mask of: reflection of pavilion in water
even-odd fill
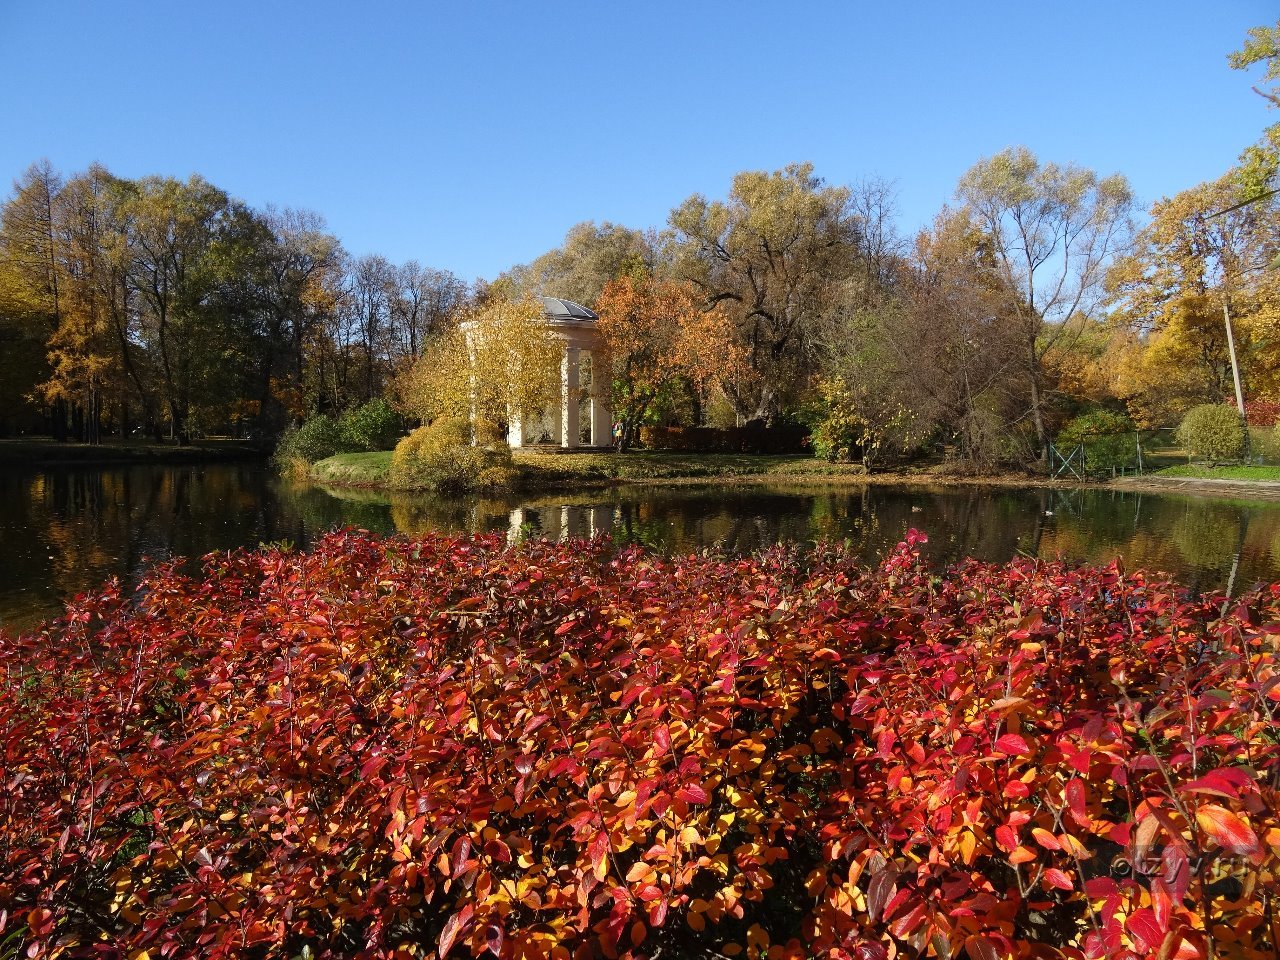
[[[609,504],[555,504],[534,506],[520,506],[510,511],[508,539],[512,541],[530,536],[559,540],[574,538],[590,538],[599,535],[607,535],[621,519],[621,507]]]

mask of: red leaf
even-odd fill
[[[474,908],[469,905],[451,915],[445,923],[440,934],[438,953],[441,958],[445,957],[451,949],[457,937],[468,925]]]
[[[1258,840],[1252,829],[1234,813],[1218,805],[1208,804],[1199,808],[1196,813],[1196,819],[1201,828],[1220,846],[1232,853],[1249,856],[1256,854],[1260,849]]]
[[[994,747],[997,752],[1012,756],[1032,753],[1030,747],[1024,738],[1016,734],[1006,734],[995,740]]]
[[[670,749],[671,743],[671,739],[669,727],[665,724],[660,724],[653,730],[653,741],[657,748],[659,753],[665,753]]]
[[[1248,784],[1249,778],[1245,772],[1234,768],[1220,768],[1209,772],[1202,777],[1178,786],[1179,792],[1190,792],[1216,795],[1231,799],[1239,799],[1241,788]]]
[[[1046,870],[1043,876],[1044,881],[1049,885],[1056,888],[1064,890],[1074,890],[1074,884],[1071,878],[1061,870],[1056,868],[1051,868]]]
[[[1130,915],[1126,922],[1126,927],[1139,951],[1148,952],[1156,950],[1163,942],[1166,930],[1161,928],[1152,910],[1148,908],[1141,908]]]
[[[450,855],[450,859],[452,866],[452,877],[457,879],[466,869],[472,846],[470,837],[464,835],[454,842]]]
[[[1117,893],[1119,888],[1115,880],[1109,877],[1094,877],[1084,882],[1083,889],[1087,896],[1093,899],[1101,899]]]
[[[1067,782],[1065,793],[1068,809],[1073,819],[1081,826],[1087,827],[1089,823],[1087,808],[1087,793],[1084,781],[1079,778],[1073,778]]]
[[[485,931],[486,944],[489,951],[496,956],[500,956],[502,950],[504,939],[504,931],[502,925],[494,923],[488,926]]]
[[[1005,955],[990,938],[983,935],[976,935],[965,941],[965,949],[971,960],[1002,960]]]
[[[699,785],[695,784],[692,784],[681,787],[676,794],[677,798],[682,800],[687,803],[691,804],[700,805],[709,803],[709,796],[705,789]]]
[[[904,939],[908,937],[927,920],[927,907],[921,903],[914,906],[891,923],[889,929],[894,936]]]
[[[995,838],[1002,848],[1011,853],[1020,845],[1016,831],[1010,826],[1006,824],[996,828],[995,833]]]
[[[874,920],[881,916],[883,910],[896,891],[896,881],[899,873],[896,868],[890,866],[884,868],[873,876],[868,886],[867,897],[868,914]]]

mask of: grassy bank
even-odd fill
[[[667,482],[686,480],[750,478],[776,479],[829,478],[865,479],[861,465],[833,464],[807,456],[728,454],[694,454],[639,451],[620,455],[605,453],[554,454],[519,450],[513,454],[522,490],[545,490],[599,487],[622,483]],[[388,487],[392,452],[338,454],[312,465],[310,478],[326,485],[357,487]]]
[[[184,446],[175,444],[134,441],[110,441],[97,444],[62,442],[42,438],[30,439],[0,440],[0,466],[45,466],[65,464],[94,465],[129,463],[167,463],[204,462],[258,458],[263,455],[251,442],[238,440],[200,440]]]
[[[557,454],[522,450],[513,452],[519,474],[518,489],[527,492],[593,489],[617,485],[646,484],[678,485],[684,483],[861,483],[892,485],[972,485],[1026,487],[1031,486],[1063,487],[1075,484],[1020,472],[984,475],[959,472],[945,464],[931,464],[868,474],[861,465],[833,463],[807,456],[630,451],[624,454],[598,453]],[[309,480],[331,487],[392,489],[389,481],[391,452],[341,454],[319,461],[310,468]]]
[[[1280,481],[1280,466],[1268,465],[1226,466],[1211,466],[1199,464],[1183,464],[1159,471],[1155,476],[1198,479],[1245,481]]]

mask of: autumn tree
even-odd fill
[[[151,349],[157,365],[160,394],[167,409],[170,437],[186,437],[189,431],[188,416],[195,386],[195,369],[203,349],[212,346],[204,339],[200,313],[207,276],[203,260],[215,235],[230,216],[231,202],[226,193],[196,175],[185,182],[163,177],[147,177],[131,183],[122,207],[130,222],[130,241],[125,253],[129,278],[144,308],[142,336]]]
[[[1193,404],[1220,401],[1232,395],[1233,385],[1224,311],[1231,315],[1243,377],[1249,392],[1280,398],[1280,358],[1273,347],[1280,335],[1280,278],[1265,267],[1280,245],[1280,207],[1275,198],[1242,204],[1247,191],[1237,171],[1153,204],[1150,223],[1137,234],[1132,252],[1115,263],[1107,278],[1118,317],[1140,341],[1140,349],[1131,350],[1114,389],[1129,400],[1137,418],[1149,423],[1170,423]]]
[[[13,379],[6,378],[6,392],[12,391],[11,402],[20,403],[48,374],[43,348],[60,324],[62,304],[59,263],[61,252],[56,221],[57,198],[62,188],[62,179],[46,159],[29,167],[13,186],[13,193],[0,212],[0,334],[6,347],[3,368]],[[52,420],[55,436],[65,436],[66,422],[65,410],[57,410]]]
[[[1131,232],[1132,193],[1126,180],[1118,174],[1100,178],[1093,170],[1041,161],[1026,147],[1016,147],[977,162],[961,179],[956,196],[991,245],[990,273],[1000,293],[1000,310],[1011,322],[1021,355],[1021,374],[1026,388],[1025,411],[1034,427],[1041,458],[1047,457],[1050,436],[1046,420],[1046,401],[1052,386],[1046,378],[1045,355],[1073,334],[1070,318],[1095,312],[1102,298],[1105,272],[1112,259],[1124,250]]]
[[[1257,64],[1265,64],[1264,80],[1268,86],[1254,86],[1254,91],[1266,100],[1271,108],[1280,108],[1280,21],[1275,27],[1261,26],[1250,29],[1243,47],[1229,55],[1228,60],[1232,69],[1245,70]],[[1238,176],[1243,192],[1243,199],[1236,202],[1249,202],[1257,198],[1271,195],[1280,166],[1280,122],[1266,127],[1258,143],[1246,148],[1242,155]]]
[[[625,274],[662,272],[663,257],[661,239],[654,234],[636,230],[606,221],[601,224],[586,222],[575,225],[568,232],[562,245],[540,256],[530,263],[513,268],[498,279],[499,293],[514,300],[528,295],[559,297],[588,306],[594,303],[609,282]]]
[[[268,208],[261,216],[268,230],[260,256],[258,295],[271,339],[281,347],[269,374],[270,403],[279,405],[287,419],[299,419],[313,406],[314,398],[308,398],[308,358],[316,334],[333,310],[337,299],[343,253],[337,238],[328,233],[323,217],[311,211]]]
[[[960,458],[977,466],[987,466],[1006,457],[1015,448],[1016,422],[1023,411],[1022,357],[1014,319],[1004,309],[1004,290],[997,277],[994,247],[967,210],[944,208],[929,229],[921,232],[916,239],[911,268],[903,282],[904,292],[900,308],[887,312],[880,334],[873,339],[892,360],[888,365],[892,382],[884,386],[885,393],[899,393],[903,387],[912,394],[911,405],[955,440]]]
[[[686,282],[663,280],[641,272],[610,281],[596,302],[600,330],[612,363],[613,407],[629,441],[663,398],[671,402],[678,391],[687,391],[695,409],[695,422],[709,389],[731,390],[743,387],[733,379],[748,374],[722,310],[704,311],[698,291]]]
[[[398,389],[407,411],[427,423],[437,419],[468,418],[486,426],[507,425],[513,417],[535,417],[559,396],[562,346],[546,325],[541,303],[531,297],[520,301],[491,300],[463,314],[460,324],[439,334],[401,379]]]
[[[71,411],[73,430],[78,437],[92,443],[99,442],[104,404],[109,394],[118,397],[129,352],[117,335],[116,325],[129,308],[130,293],[108,251],[119,249],[114,234],[121,224],[115,215],[117,192],[115,179],[103,168],[96,165],[86,172],[67,181],[57,196],[56,225],[61,251],[56,266],[61,294],[57,326],[46,342],[51,375],[38,386],[39,393],[47,403],[63,405]]]
[[[732,323],[733,339],[744,352],[754,376],[726,385],[726,396],[740,420],[771,417],[807,383],[815,366],[820,332],[848,307],[851,281],[857,274],[859,224],[848,187],[826,186],[810,164],[793,164],[779,171],[738,173],[726,201],[710,201],[696,194],[673,210],[669,220],[677,235],[677,273],[695,285],[707,307],[720,306]]]

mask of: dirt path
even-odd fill
[[[1274,501],[1280,501],[1280,481],[1246,480],[1144,476],[1120,478],[1105,485],[1110,489],[1163,493],[1180,493],[1189,495]]]

